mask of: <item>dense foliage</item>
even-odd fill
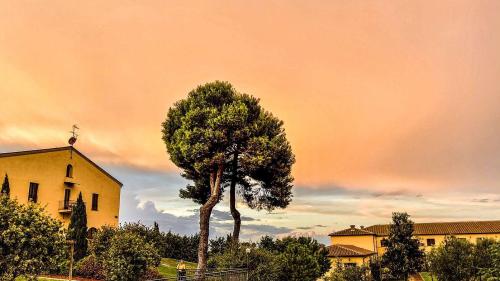
[[[145,275],[150,267],[155,267],[159,265],[160,261],[160,257],[154,245],[146,242],[143,237],[135,233],[126,231],[122,231],[118,230],[112,238],[110,242],[110,247],[104,254],[101,259],[105,273],[106,280],[113,281],[134,281],[139,279]]]
[[[418,239],[413,236],[414,226],[407,213],[393,213],[393,220],[390,226],[389,236],[387,240],[387,249],[382,258],[382,263],[389,271],[389,278],[396,280],[407,280],[410,274],[411,274],[421,271],[424,265],[424,252],[420,248],[420,243]]]
[[[248,267],[250,270],[250,280],[288,281],[303,280],[303,281],[316,280],[325,274],[330,268],[330,262],[327,257],[327,253],[324,247],[315,240],[303,237],[299,238],[287,238],[274,240],[269,237],[264,237],[260,243],[258,248],[253,244],[228,243],[229,247],[222,252],[218,250],[210,259],[210,265],[216,267]],[[247,249],[251,250],[247,254]]]
[[[63,232],[61,232],[61,223],[47,215],[43,208],[36,204],[31,203],[25,204],[19,204],[16,200],[12,200],[5,196],[0,196],[0,280],[13,280],[19,276],[23,276],[29,279],[36,275],[56,268],[61,261],[66,258],[65,245],[65,237]]]
[[[93,258],[86,258],[77,266],[77,270],[82,271],[89,275],[95,274],[97,275],[102,274],[106,280],[114,280],[127,281],[138,280],[142,278],[147,274],[152,275],[150,271],[160,263],[160,255],[158,249],[152,240],[153,236],[148,236],[149,229],[140,224],[129,224],[119,228],[104,227],[96,232],[90,244],[90,254]],[[143,232],[146,228],[148,230]]]
[[[68,239],[74,241],[74,259],[77,261],[85,257],[87,254],[88,243],[87,238],[87,220],[86,207],[82,197],[82,193],[80,192],[77,200],[75,205],[72,210],[70,221],[68,228]]]
[[[479,280],[496,281],[500,281],[500,243],[490,240],[479,240],[475,245],[464,239],[460,239],[455,237],[447,237],[443,243],[431,251],[429,258],[430,268],[433,273],[441,281],[454,281],[458,280],[463,281]]]
[[[198,234],[192,235],[181,235],[173,233],[169,231],[169,232],[161,234],[162,239],[164,247],[161,252],[163,257],[176,259],[179,260],[183,260],[193,262],[197,262],[197,252],[199,240],[200,238]]]
[[[491,243],[488,249],[488,255],[491,259],[490,260],[491,262],[489,267],[484,267],[479,270],[479,274],[482,278],[482,280],[491,281],[500,281],[500,242],[492,244]]]
[[[325,281],[373,281],[374,279],[370,277],[369,270],[367,267],[358,267],[360,266],[347,267],[343,266],[339,261],[334,269],[325,279]]]

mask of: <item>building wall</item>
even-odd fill
[[[375,236],[371,235],[363,235],[359,236],[331,236],[331,245],[338,244],[353,245],[362,248],[373,251],[376,251],[375,242]]]
[[[422,247],[426,252],[430,252],[433,248],[439,246],[445,239],[446,235],[420,235],[416,237],[422,242]],[[463,238],[474,244],[477,242],[477,239],[494,239],[498,241],[500,240],[500,233],[496,234],[475,234],[457,235],[453,235],[458,238]],[[385,238],[386,239],[389,237],[385,236],[383,237],[376,237],[377,242],[377,251],[378,255],[384,255],[386,248],[381,246],[381,240]],[[435,239],[435,246],[427,246],[427,239]]]
[[[59,205],[64,199],[65,189],[70,189],[70,200],[76,200],[80,191],[86,204],[88,223],[88,227],[99,227],[104,225],[117,226],[118,222],[120,198],[120,185],[95,167],[76,152],[71,153],[70,150],[57,151],[22,155],[4,157],[0,157],[0,183],[8,173],[11,193],[11,198],[15,198],[21,203],[27,203],[30,182],[38,183],[38,203],[45,207],[47,212],[55,218],[60,219],[67,226],[70,217],[69,213],[59,213]],[[66,174],[66,168],[69,163],[73,166],[73,179],[76,184],[72,187],[66,187],[64,183]],[[92,193],[97,193],[99,197],[98,211],[91,211]]]
[[[369,265],[370,257],[341,257],[337,258],[330,258],[331,264],[332,265],[330,270],[330,274],[332,272],[338,267],[339,263],[343,265],[350,264],[356,264],[356,266],[363,266],[363,265],[367,266]]]

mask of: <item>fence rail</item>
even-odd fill
[[[147,280],[150,281],[198,281],[202,280],[207,281],[248,281],[248,270],[245,268],[233,268],[229,269],[218,269],[202,271],[194,269],[187,269],[183,272],[178,272],[176,277],[169,277],[157,279]]]

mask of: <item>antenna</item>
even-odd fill
[[[69,138],[68,142],[72,147],[75,143],[77,139],[78,135],[76,132],[79,128],[75,123],[72,127],[72,131],[69,132],[73,135]]]

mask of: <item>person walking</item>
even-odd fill
[[[180,281],[185,281],[186,279],[186,266],[183,260],[180,260],[180,261],[177,266],[177,280]]]

